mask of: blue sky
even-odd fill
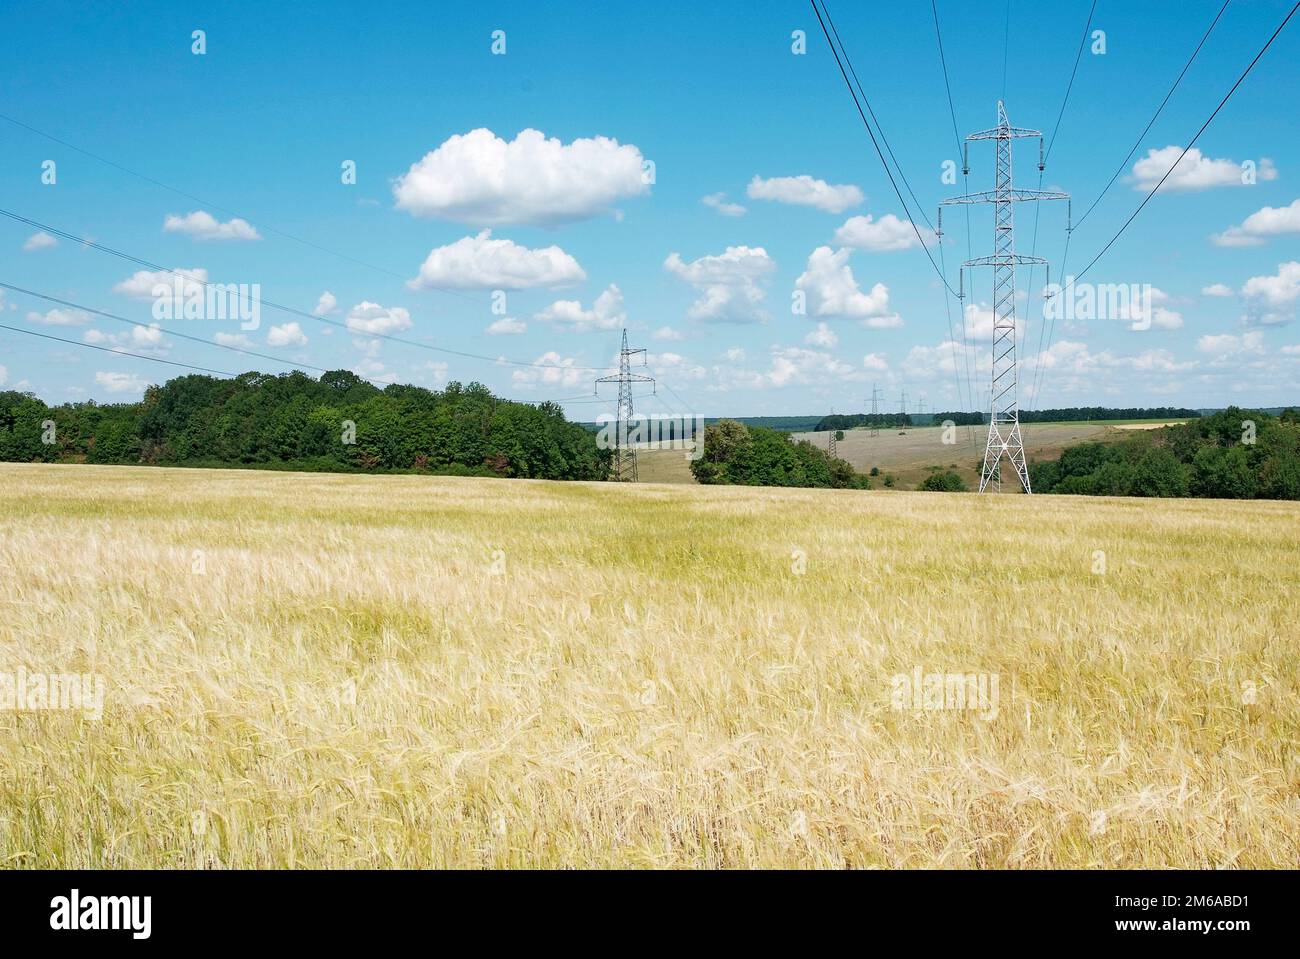
[[[259,330],[241,331],[234,320],[174,319],[161,326],[283,357],[285,366],[87,315],[6,290],[0,312],[6,325],[222,370],[282,371],[296,362],[433,386],[477,379],[504,396],[531,400],[590,396],[594,368],[612,363],[623,324],[663,386],[645,410],[750,415],[862,410],[875,382],[894,410],[901,390],[935,408],[986,406],[990,274],[969,276],[965,337],[950,331],[943,289],[897,201],[807,3],[318,4],[293,9],[227,0],[221,3],[31,4],[5,9],[0,40],[1,114],[189,194],[196,202],[0,119],[0,208],[172,268],[203,269],[211,282],[260,284],[263,298],[310,313],[328,290],[333,326],[263,308]],[[1040,359],[1040,302],[1026,302],[1021,405],[1280,405],[1299,402],[1300,344],[1300,134],[1294,121],[1300,24],[1293,21],[1167,183],[1086,279],[1154,287],[1151,304],[1135,317],[1061,320]],[[1099,0],[1093,27],[1105,32],[1105,54],[1085,50],[1042,186],[1072,192],[1076,219],[1102,190],[1217,12],[1222,0],[1134,3]],[[964,186],[942,183],[942,164],[957,155],[928,0],[867,4],[828,3],[879,121],[927,216]],[[1235,0],[1119,180],[1071,240],[1069,272],[1076,272],[1102,247],[1208,115],[1290,8],[1289,1]],[[155,321],[141,267],[0,217],[0,280],[147,323]],[[1004,95],[1012,123],[1052,132],[1091,0],[1036,4],[1013,0]],[[144,385],[184,372],[145,360],[0,331],[0,383],[55,401],[137,399]],[[938,2],[959,132],[992,127],[1003,85],[1002,5]],[[1064,203],[1042,207],[1037,248],[1058,277],[1067,221]],[[967,252],[962,214],[946,210],[943,255],[952,283]],[[992,188],[992,147],[972,144],[970,190]],[[376,330],[437,347],[542,365],[502,365],[374,338]],[[1017,185],[1037,187],[1036,141],[1017,141]],[[992,213],[972,212],[972,255],[991,251]],[[1033,246],[1034,209],[1019,207],[1017,248]],[[570,415],[590,419],[600,405],[572,401]],[[1256,183],[1241,184],[1241,162],[1256,163]],[[341,183],[343,161],[356,162],[356,184]],[[806,31],[807,54],[792,52],[794,30]],[[505,55],[492,54],[493,30],[505,31]],[[207,52],[192,53],[192,31],[202,29]],[[56,183],[41,182],[45,160],[55,161]],[[285,232],[366,265],[287,239]]]

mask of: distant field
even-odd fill
[[[963,495],[1,464],[0,674],[84,672],[107,680],[102,720],[71,712],[0,711],[0,862],[9,867],[976,867],[1293,867],[1300,857],[1298,565],[1300,503]],[[915,674],[977,675],[992,693],[976,711],[943,694],[930,707],[896,698]]]

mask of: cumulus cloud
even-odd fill
[[[1218,359],[1224,359],[1243,353],[1259,354],[1263,352],[1263,333],[1259,331],[1251,331],[1239,335],[1233,334],[1204,335],[1199,338],[1196,345],[1197,350]]]
[[[863,369],[873,372],[884,372],[888,370],[888,364],[886,358],[881,354],[872,353],[864,355],[862,362]]]
[[[323,317],[337,312],[337,298],[329,291],[324,291],[320,296],[316,305],[312,311],[313,316]]]
[[[95,373],[95,382],[109,393],[120,394],[124,393],[135,394],[142,394],[148,385],[146,381],[134,374],[100,371]]]
[[[216,332],[213,337],[214,342],[220,345],[245,349],[251,349],[256,346],[245,334],[234,334],[223,332]]]
[[[268,329],[267,340],[268,345],[275,347],[302,347],[308,343],[308,338],[303,332],[298,322],[290,322],[280,325],[273,325]]]
[[[130,277],[116,284],[113,288],[114,292],[136,299],[151,300],[155,298],[155,290],[161,289],[163,293],[172,291],[178,281],[183,279],[183,297],[191,298],[204,296],[204,284],[208,283],[209,274],[205,268],[182,268],[176,267],[175,272],[139,270]]]
[[[824,384],[827,380],[862,381],[866,375],[851,364],[840,360],[827,352],[795,346],[773,346],[769,354],[769,368],[765,371],[722,371],[725,385],[751,388],[755,389]]]
[[[831,185],[805,174],[792,177],[779,177],[764,179],[755,174],[747,188],[747,195],[752,199],[773,201],[789,204],[809,206],[837,215],[850,207],[860,204],[864,198],[861,190],[855,185]]]
[[[373,302],[364,301],[352,307],[346,318],[346,327],[354,332],[372,335],[390,335],[412,327],[412,323],[409,311],[401,307],[386,308]]]
[[[1294,316],[1294,309],[1300,297],[1300,261],[1289,261],[1279,264],[1277,274],[1256,276],[1248,279],[1240,291],[1247,304],[1247,312],[1244,319],[1247,323],[1259,323],[1265,325],[1275,325],[1289,322]]]
[[[1202,288],[1200,292],[1203,296],[1214,297],[1229,297],[1233,295],[1232,289],[1224,283],[1215,283]]]
[[[240,218],[235,218],[223,223],[205,211],[200,210],[191,212],[183,216],[169,214],[165,217],[163,228],[165,232],[185,234],[199,241],[217,240],[253,241],[261,239],[260,235],[252,225]]]
[[[106,347],[118,350],[130,349],[154,355],[162,355],[166,353],[168,344],[164,341],[163,332],[157,323],[146,326],[133,326],[130,330],[115,334],[109,334],[94,328],[86,330],[83,334],[83,342],[93,345]]]
[[[796,281],[796,288],[806,294],[808,311],[811,316],[843,317],[857,319],[863,326],[871,328],[890,328],[902,325],[901,317],[890,311],[888,287],[878,281],[868,293],[863,293],[859,287],[848,261],[851,251],[846,247],[834,252],[830,247],[824,246],[814,250],[809,258],[806,270]]]
[[[922,245],[917,232],[928,247],[936,242],[938,238],[928,229],[923,227],[915,229],[911,221],[901,219],[890,212],[877,220],[870,214],[852,217],[836,231],[835,242],[840,245],[873,252],[889,252],[910,249]]]
[[[526,333],[527,326],[525,322],[514,318],[504,317],[490,324],[485,331],[488,335],[516,335]]]
[[[420,217],[437,217],[479,226],[524,225],[552,225],[590,218],[609,211],[618,199],[645,194],[650,188],[643,174],[643,158],[638,148],[604,136],[578,139],[567,145],[534,129],[524,129],[510,142],[481,127],[463,135],[454,135],[414,164],[393,185],[396,207]]]
[[[555,326],[559,330],[573,332],[587,332],[597,330],[612,330],[625,326],[627,319],[621,292],[617,286],[612,284],[593,301],[592,309],[584,309],[579,300],[557,300],[535,315],[536,320]]]
[[[52,326],[79,326],[90,322],[92,318],[88,313],[75,309],[66,309],[54,308],[43,314],[33,311],[28,313],[26,317],[28,322]]]
[[[589,381],[584,370],[574,369],[577,361],[572,357],[564,357],[554,351],[549,351],[537,358],[535,366],[512,370],[512,381],[516,387],[527,389],[542,387],[560,387],[571,388],[580,385],[589,385]]]
[[[57,238],[43,231],[39,231],[28,238],[24,243],[22,249],[28,252],[33,252],[56,247],[59,244]]]
[[[1230,227],[1222,233],[1211,235],[1212,242],[1221,247],[1245,247],[1262,245],[1270,238],[1287,234],[1300,233],[1300,198],[1285,207],[1264,207],[1249,216],[1239,225]]]
[[[664,341],[680,341],[684,339],[684,335],[670,326],[665,325],[657,329],[652,333],[652,337],[657,340]]]
[[[839,340],[838,336],[825,321],[818,323],[816,328],[808,333],[803,341],[808,345],[825,349],[834,349],[838,344]]]
[[[768,321],[769,315],[760,307],[766,295],[761,283],[775,268],[776,264],[762,247],[732,246],[719,255],[707,255],[687,263],[674,251],[664,262],[665,269],[694,287],[699,296],[687,312],[687,318],[708,322],[752,323]]]
[[[409,288],[516,289],[573,285],[586,279],[586,274],[576,260],[556,245],[532,250],[505,239],[492,239],[491,230],[483,230],[478,234],[432,250],[420,268],[418,277],[407,282]]]
[[[734,217],[743,216],[746,212],[746,208],[742,205],[726,200],[726,194],[720,192],[704,196],[700,201],[723,216]]]
[[[1239,162],[1229,159],[1214,159],[1204,156],[1198,148],[1192,147],[1160,188],[1169,191],[1199,191],[1217,187],[1242,186],[1244,170]],[[1174,165],[1182,153],[1181,146],[1172,145],[1159,149],[1151,148],[1145,156],[1136,161],[1132,169],[1134,188],[1141,191],[1150,191]],[[1271,161],[1265,157],[1257,166],[1255,178],[1259,181],[1276,180],[1277,172]]]

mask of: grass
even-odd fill
[[[67,712],[0,712],[0,859],[9,867],[613,866],[618,867],[1292,867],[1300,855],[1300,709],[1297,705],[1300,508],[1294,504],[789,490],[2,464],[0,671],[93,672],[108,680],[102,721]],[[893,708],[893,677],[916,670],[997,675],[997,715]]]

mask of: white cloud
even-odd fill
[[[1247,301],[1247,313],[1244,319],[1247,323],[1259,323],[1265,325],[1275,325],[1289,322],[1293,317],[1294,306],[1300,297],[1300,261],[1289,261],[1279,265],[1277,274],[1270,276],[1264,275],[1249,278],[1241,289],[1241,294]],[[1293,312],[1285,312],[1288,308]]]
[[[806,335],[804,341],[807,345],[828,349],[833,349],[838,345],[839,339],[836,333],[823,321],[818,323],[817,327]]]
[[[1198,148],[1192,147],[1160,188],[1169,191],[1198,191],[1216,187],[1243,186],[1243,168],[1238,162],[1230,159],[1214,159],[1204,156]],[[1135,190],[1150,191],[1178,160],[1183,151],[1180,146],[1172,145],[1159,149],[1151,148],[1146,156],[1136,161],[1132,169]],[[1271,161],[1265,157],[1257,166],[1256,177],[1259,181],[1276,180],[1277,172]]]
[[[889,212],[877,220],[870,215],[850,217],[835,233],[835,242],[840,245],[873,252],[890,252],[910,249],[921,245],[918,232],[928,247],[938,240],[929,229],[923,227],[915,229],[911,221],[901,219]]]
[[[393,188],[396,206],[417,216],[447,219],[478,226],[523,225],[551,225],[590,218],[608,211],[617,200],[649,192],[642,170],[643,158],[638,148],[604,136],[578,139],[567,145],[534,129],[524,129],[509,143],[483,127],[464,134],[451,137],[400,175]]]
[[[709,322],[724,322],[743,323],[766,322],[769,316],[760,306],[766,295],[760,282],[775,269],[776,264],[762,247],[730,246],[720,255],[706,255],[688,263],[684,262],[677,252],[671,253],[664,263],[665,269],[681,278],[695,288],[699,296],[686,313],[688,318]]]
[[[260,235],[252,225],[239,217],[223,223],[205,211],[199,210],[180,216],[169,213],[165,218],[163,228],[165,232],[186,234],[199,241],[216,240],[252,241],[261,239]]]
[[[725,392],[735,388],[756,390],[810,385],[823,387],[830,381],[859,382],[866,379],[866,374],[826,352],[797,346],[772,346],[769,352],[769,367],[765,370],[752,370],[726,366],[715,366],[705,374],[712,380],[709,390]],[[744,362],[744,350],[734,348],[725,354],[730,362]]]
[[[297,321],[278,325],[272,325],[269,329],[267,335],[267,344],[273,347],[302,347],[308,343],[308,339],[301,329],[300,325]]]
[[[142,394],[147,386],[147,382],[134,374],[101,371],[95,373],[95,382],[110,393],[125,393]]]
[[[81,310],[54,308],[43,314],[33,311],[28,313],[26,317],[28,322],[53,326],[77,326],[86,324],[92,320],[91,315]]]
[[[218,332],[213,335],[214,342],[220,345],[245,349],[251,349],[255,348],[255,344],[244,334],[234,334],[222,332]]]
[[[684,339],[684,335],[670,326],[665,325],[660,327],[652,333],[652,337],[656,340],[665,341],[680,341]]]
[[[573,369],[577,361],[571,357],[563,357],[554,351],[548,351],[534,361],[539,365],[512,370],[512,380],[515,386],[522,388],[551,387],[559,386],[569,388],[591,383],[583,370]]]
[[[1240,335],[1230,334],[1204,335],[1199,338],[1196,345],[1197,350],[1213,357],[1221,359],[1243,353],[1253,353],[1258,354],[1263,352],[1263,333],[1259,331],[1251,331]]]
[[[739,204],[727,201],[725,193],[720,192],[705,196],[700,200],[703,204],[713,209],[723,216],[734,217],[743,216],[746,212],[746,208]]]
[[[448,362],[438,361],[426,361],[422,368],[435,385],[444,385],[448,378],[449,366]]]
[[[864,198],[861,190],[855,185],[831,185],[805,174],[793,177],[779,177],[764,179],[755,175],[748,185],[747,194],[751,199],[765,200],[798,205],[811,206],[829,213],[838,214],[850,207],[860,204]]]
[[[1140,331],[1149,328],[1171,330],[1180,329],[1183,325],[1182,314],[1163,305],[1171,300],[1169,295],[1162,290],[1153,286],[1143,288],[1143,294],[1135,298],[1136,302],[1130,302],[1121,308],[1120,315],[1116,319],[1130,322],[1130,330]]]
[[[862,365],[864,369],[874,372],[884,372],[888,370],[888,364],[886,359],[883,355],[874,353],[864,355]]]
[[[352,307],[346,318],[346,328],[355,332],[373,335],[389,335],[410,328],[412,324],[409,311],[400,307],[386,308],[366,300]]]
[[[744,362],[746,359],[746,351],[740,347],[732,347],[725,351],[724,355],[727,360],[734,363]]]
[[[1233,293],[1232,289],[1223,283],[1214,283],[1201,289],[1201,294],[1210,297],[1231,297]]]
[[[329,291],[324,291],[320,296],[316,305],[312,312],[313,316],[323,317],[337,312],[337,298]]]
[[[4,365],[0,365],[0,387],[6,384],[8,380],[8,370]]]
[[[1247,217],[1240,225],[1230,227],[1221,234],[1212,235],[1211,239],[1216,245],[1226,247],[1261,246],[1268,238],[1287,234],[1300,233],[1300,198],[1285,207],[1264,207]]]
[[[204,293],[204,286],[208,281],[208,271],[203,268],[182,268],[176,267],[175,272],[142,270],[136,272],[130,277],[116,284],[113,288],[114,292],[142,300],[151,300],[155,298],[155,290],[160,288],[163,293],[172,291],[177,282],[184,278],[183,297],[202,297]]]
[[[33,252],[56,247],[59,244],[57,238],[43,231],[39,231],[28,238],[24,243],[22,249],[28,252]]]
[[[806,271],[796,280],[796,288],[806,294],[809,314],[816,317],[827,316],[844,317],[858,319],[861,325],[871,328],[890,328],[902,325],[901,317],[890,312],[888,287],[878,281],[867,295],[861,291],[848,264],[850,249],[844,248],[833,252],[830,247],[824,246],[814,250],[809,258]]]
[[[156,355],[165,355],[169,344],[165,343],[162,330],[156,323],[145,326],[134,326],[128,331],[116,334],[107,334],[98,329],[92,328],[85,331],[82,338],[85,343],[121,350],[129,348],[135,351]]]
[[[995,317],[992,307],[986,304],[978,304],[971,303],[964,308],[965,335],[967,340],[982,341],[991,341],[994,337],[994,329]]]
[[[590,310],[585,310],[579,300],[560,300],[554,302],[535,315],[536,320],[553,325],[558,329],[571,332],[589,332],[595,330],[612,330],[625,326],[627,319],[621,292],[613,283],[597,297]]]
[[[513,318],[503,317],[489,325],[485,331],[488,335],[516,335],[526,333],[527,326],[525,322]]]
[[[417,289],[437,287],[467,289],[517,289],[571,285],[586,279],[586,274],[576,260],[556,245],[532,250],[505,239],[492,239],[490,230],[483,230],[476,236],[463,238],[451,244],[433,249],[420,268],[418,277],[407,282],[408,288]]]

